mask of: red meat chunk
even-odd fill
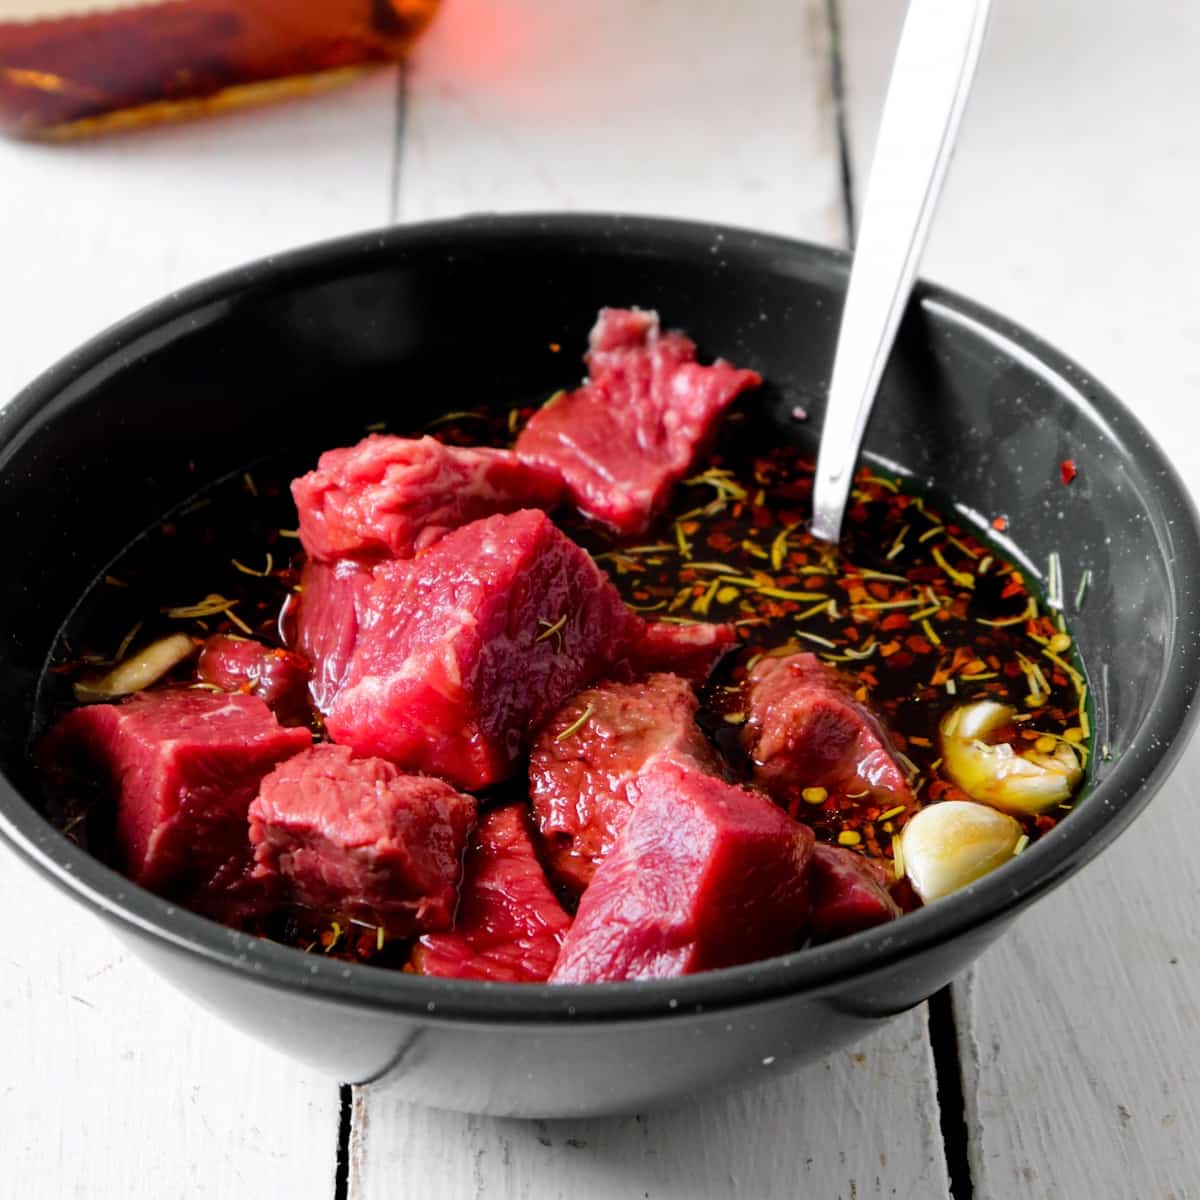
[[[692,688],[682,677],[656,673],[641,683],[603,683],[574,696],[539,733],[531,753],[529,769],[531,798],[547,861],[557,880],[578,893],[588,886],[598,865],[612,848],[635,803],[631,787],[648,763],[658,756],[669,756],[719,775],[724,770],[717,755],[693,720],[698,704]]]
[[[860,799],[868,795],[872,802],[888,805],[912,803],[910,786],[877,719],[851,695],[837,674],[811,653],[762,658],[748,674],[746,700],[747,720],[743,730],[743,743],[751,759],[753,779],[785,807],[796,804],[803,788],[822,787],[840,799]]]
[[[311,719],[308,701],[309,664],[303,656],[293,651],[270,647],[256,641],[227,635],[216,635],[207,639],[197,662],[195,678],[227,691],[240,691],[259,696],[285,725],[305,725]]]
[[[551,973],[570,920],[548,885],[527,830],[524,805],[516,804],[492,812],[483,818],[467,854],[461,900],[453,931],[422,936],[414,955],[414,965],[421,973],[443,977],[514,982],[544,982]]]
[[[557,984],[668,977],[760,959],[792,948],[801,934],[809,916],[809,866],[813,843],[812,833],[762,796],[671,761],[659,761],[638,780],[636,805],[612,853],[603,862],[582,899],[550,980]]]
[[[630,652],[631,664],[638,673],[662,671],[682,676],[699,686],[704,684],[721,658],[738,643],[737,631],[733,625],[705,623],[682,625],[659,622],[645,622]]]
[[[580,389],[558,397],[533,415],[517,442],[516,450],[523,460],[559,471],[572,500],[583,512],[628,535],[643,533],[665,506],[672,488],[711,440],[720,416],[739,394],[762,382],[757,372],[737,369],[721,359],[707,367],[697,364],[695,343],[680,333],[660,333],[657,313],[603,308],[591,333],[587,362],[590,377]]]
[[[57,753],[89,762],[113,790],[116,808],[115,841],[124,871],[133,881],[159,893],[201,902],[201,907],[218,907],[229,889],[239,883],[251,861],[246,814],[264,776],[278,764],[310,747],[311,737],[306,729],[282,727],[265,703],[256,696],[219,694],[196,689],[174,689],[136,694],[123,703],[94,705],[67,712],[51,734]]]
[[[810,932],[815,941],[827,941],[875,926],[901,915],[901,910],[888,892],[884,872],[861,856],[840,847],[818,844],[814,848],[811,870],[812,904]]]
[[[294,639],[295,647],[312,663],[309,689],[313,704],[323,715],[328,713],[345,680],[358,636],[359,613],[362,597],[371,584],[371,571],[351,559],[331,564],[308,561],[302,572]]]
[[[322,453],[316,469],[294,481],[291,488],[299,514],[299,532],[304,549],[311,558],[328,561],[348,556],[409,558],[448,532],[479,518],[523,508],[555,508],[562,495],[562,482],[554,471],[523,462],[507,449],[467,448],[446,445],[431,437],[412,439],[373,434],[354,446]]]
[[[631,618],[617,591],[584,551],[558,530],[543,512],[524,511],[487,518],[455,531],[412,560],[380,563],[360,604],[358,635],[346,682],[328,714],[327,728],[333,740],[408,768],[438,775],[470,791],[485,787],[510,776],[530,736],[566,698],[602,674],[626,653]]]
[[[379,759],[357,757],[350,749],[325,743],[283,763],[263,780],[259,794],[250,807],[250,838],[255,850],[256,878],[281,881],[281,892],[295,904],[324,913],[339,914],[383,928],[390,937],[407,937],[422,931],[449,928],[453,922],[463,851],[476,814],[476,802],[440,780],[402,773],[394,765]]]

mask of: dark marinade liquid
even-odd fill
[[[672,622],[727,621],[737,625],[741,647],[726,658],[702,695],[701,724],[733,763],[740,759],[741,679],[762,654],[809,651],[844,674],[857,698],[881,718],[913,784],[915,807],[883,810],[867,799],[799,797],[789,810],[824,839],[891,864],[891,841],[916,809],[945,798],[966,798],[943,772],[937,724],[952,706],[984,698],[1010,704],[1020,713],[1012,739],[1069,740],[1087,768],[1090,724],[1085,676],[1061,614],[1049,607],[1023,572],[980,535],[946,518],[933,501],[902,481],[865,466],[856,475],[841,545],[835,549],[809,536],[813,462],[805,451],[764,430],[749,412],[729,417],[705,466],[676,489],[670,511],[645,538],[623,542],[574,513],[559,514],[559,525],[597,558],[631,607],[648,619]],[[73,703],[72,681],[109,666],[167,633],[229,633],[283,646],[302,561],[288,482],[314,465],[312,454],[279,459],[217,483],[139,538],[94,585],[65,626],[43,680],[38,707],[43,727]],[[269,919],[256,931],[299,947],[401,968],[409,957],[407,944],[380,946],[373,929],[295,915]],[[421,430],[461,445],[509,445],[531,409],[452,414]],[[83,795],[50,804],[52,815],[67,835],[102,857],[109,857],[105,798]],[[1070,804],[1021,820],[1030,841],[1053,828]],[[191,663],[165,685],[188,681]],[[510,800],[521,780],[500,790]],[[315,713],[312,732],[324,736]]]

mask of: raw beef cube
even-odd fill
[[[246,814],[264,776],[278,764],[311,746],[311,736],[306,729],[282,727],[259,697],[191,689],[174,689],[137,694],[120,704],[99,704],[70,711],[50,734],[59,753],[89,762],[112,789],[115,800],[115,841],[124,871],[136,883],[163,894],[219,906],[226,890],[242,878],[251,858]]]
[[[617,591],[584,551],[558,530],[543,512],[524,511],[487,518],[454,532],[412,560],[380,563],[360,604],[358,637],[346,682],[328,715],[327,728],[333,740],[409,768],[437,775],[472,791],[509,777],[531,735],[565,699],[602,674],[626,653],[631,618]]]
[[[631,664],[637,672],[665,671],[683,676],[699,687],[705,683],[720,660],[738,641],[736,628],[729,624],[701,623],[682,625],[659,622],[646,622],[642,626],[630,652]]]
[[[462,895],[453,931],[422,936],[414,955],[414,965],[423,974],[454,978],[481,979],[505,982],[544,982],[551,973],[570,920],[548,885],[528,833],[524,804],[515,804],[486,814],[477,830],[467,854]]]
[[[743,743],[752,762],[752,778],[782,804],[794,806],[804,788],[821,787],[841,799],[866,799],[883,805],[911,804],[912,796],[907,779],[889,746],[885,732],[874,716],[855,700],[836,673],[813,654],[761,658],[748,675],[746,697],[747,720],[743,730]]]
[[[371,571],[351,559],[331,564],[308,561],[302,571],[294,640],[295,646],[312,664],[309,688],[314,706],[323,714],[327,714],[343,685],[357,640],[361,599],[371,583]]]
[[[346,747],[321,744],[284,763],[264,779],[258,796],[250,807],[250,839],[255,849],[256,877],[281,880],[281,892],[294,903],[322,913],[339,914],[383,928],[388,936],[404,938],[423,931],[449,928],[453,922],[463,852],[476,814],[476,801],[440,780],[403,773],[385,760],[358,757]]]
[[[239,691],[258,696],[273,710],[284,725],[305,725],[310,719],[308,696],[309,664],[303,656],[293,651],[267,646],[257,641],[226,635],[216,635],[206,640],[197,663],[195,676],[198,681],[208,683],[225,691]]]
[[[814,848],[811,868],[812,908],[810,931],[815,941],[826,941],[866,929],[893,919],[902,913],[888,891],[884,872],[861,856],[840,847],[818,844]]]
[[[523,508],[554,508],[562,496],[562,483],[554,471],[521,462],[511,451],[492,448],[465,448],[446,445],[430,436],[414,439],[375,434],[352,447],[330,450],[321,455],[316,469],[291,483],[298,511],[300,538],[308,556],[323,561],[349,556],[408,558],[450,531],[479,518]]]
[[[643,533],[665,506],[672,488],[712,440],[719,417],[740,393],[762,382],[757,372],[737,369],[720,358],[709,367],[697,364],[695,343],[680,333],[660,333],[657,313],[603,308],[591,333],[587,382],[576,391],[560,395],[532,416],[515,447],[523,460],[558,470],[571,498],[582,511],[627,535]]]
[[[539,733],[532,750],[529,768],[531,801],[548,863],[557,880],[578,893],[589,884],[597,866],[611,849],[633,806],[631,787],[648,762],[664,754],[719,775],[724,770],[717,755],[695,723],[697,698],[687,681],[671,674],[654,674],[641,683],[602,683],[573,697]]]
[[[671,761],[659,761],[637,781],[635,806],[611,854],[603,862],[583,896],[550,980],[558,984],[669,977],[752,961],[788,950],[797,943],[809,917],[809,866],[813,843],[812,833],[762,796]]]

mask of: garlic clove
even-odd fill
[[[1020,754],[1008,743],[993,744],[985,740],[1013,721],[1015,710],[1007,705],[985,700],[955,708],[942,719],[940,730],[944,768],[954,783],[973,799],[1006,812],[1022,814],[1035,814],[1067,801],[1082,778],[1080,761],[1074,749],[1066,742],[1059,742],[1051,754],[1029,751]]]
[[[906,873],[918,895],[926,903],[942,898],[978,879],[1011,858],[1022,836],[1022,828],[1014,818],[978,803],[948,800],[933,804],[917,813],[907,824],[900,835],[902,857]]]
[[[112,700],[143,690],[156,682],[198,650],[198,643],[184,634],[175,634],[157,640],[123,661],[102,676],[79,679],[74,685],[75,698],[85,704]]]

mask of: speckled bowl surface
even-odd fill
[[[162,300],[68,356],[0,412],[0,538],[7,555],[0,595],[0,834],[50,882],[105,919],[183,991],[252,1033],[349,1081],[376,1080],[427,1103],[476,1111],[537,1116],[629,1111],[793,1066],[828,1052],[926,997],[960,971],[1019,911],[1093,857],[1141,810],[1170,770],[1191,728],[1200,654],[1194,582],[1200,574],[1200,534],[1190,498],[1166,459],[1129,411],[1078,367],[1025,331],[963,299],[927,285],[917,288],[864,447],[877,462],[936,485],[970,522],[1005,513],[1013,555],[1040,579],[1052,551],[1060,555],[1069,610],[1083,572],[1091,572],[1085,604],[1069,614],[1095,701],[1097,756],[1089,792],[1069,818],[1015,861],[956,895],[885,927],[773,960],[673,981],[567,988],[452,982],[321,960],[220,927],[141,890],[70,843],[45,820],[27,759],[36,686],[57,630],[88,585],[132,538],[201,486],[291,444],[316,449],[350,439],[383,414],[396,429],[495,394],[505,402],[543,397],[563,383],[564,362],[546,346],[580,347],[600,305],[657,306],[668,324],[689,330],[703,350],[761,370],[778,437],[798,437],[790,409],[805,406],[818,430],[848,262],[840,252],[738,230],[633,217],[562,215],[477,218],[363,234],[251,265]],[[1079,476],[1065,488],[1057,466],[1069,457]]]

